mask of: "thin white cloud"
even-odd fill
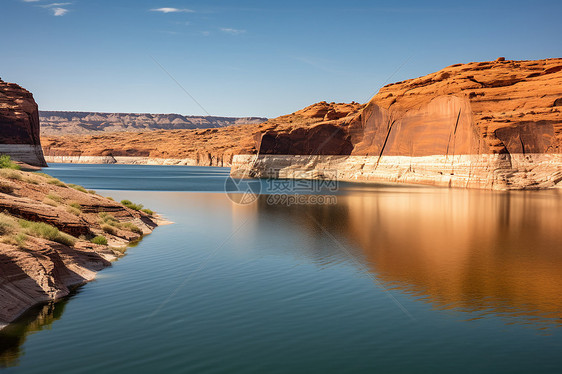
[[[73,3],[67,2],[63,3],[53,3],[42,5],[41,6],[45,8],[59,7],[69,5]]]
[[[64,16],[67,12],[68,14],[68,9],[57,7],[51,8],[52,11],[54,16]]]
[[[221,31],[225,33],[227,33],[233,35],[238,35],[242,34],[246,32],[246,30],[242,30],[230,28],[220,28]]]
[[[41,0],[39,0],[21,0],[24,2],[37,2]]]
[[[185,9],[167,7],[163,7],[163,8],[150,9],[150,11],[157,12],[166,13],[164,14],[171,13],[191,13],[195,12],[193,10],[184,8]]]
[[[46,8],[50,10],[54,16],[63,16],[69,12],[70,11],[66,8],[62,8],[65,6],[73,4],[70,2],[61,2],[57,3],[53,3],[42,5],[40,5],[41,7]]]

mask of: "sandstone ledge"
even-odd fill
[[[231,173],[234,178],[280,178],[331,179],[336,178],[340,181],[370,183],[395,183],[418,184],[451,187],[503,190],[562,188],[562,154],[475,154],[449,156],[441,155],[417,157],[401,156],[331,156],[309,155],[238,155],[234,157]]]
[[[86,192],[79,186],[69,185],[45,175],[0,168],[0,328],[15,320],[28,309],[38,304],[54,302],[68,295],[73,287],[93,280],[98,272],[123,255],[126,246],[131,242],[140,240],[142,236],[151,233],[156,226],[166,223],[158,216],[131,209],[117,202],[91,192]],[[105,236],[108,245],[91,243],[91,239],[98,236]],[[51,228],[29,228],[33,223],[48,224]]]

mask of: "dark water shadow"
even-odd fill
[[[25,353],[23,347],[27,337],[35,333],[43,330],[50,329],[53,323],[61,318],[68,302],[80,292],[82,286],[78,286],[72,290],[70,294],[64,298],[55,302],[50,302],[34,306],[28,310],[17,319],[0,331],[0,369],[5,368],[18,366],[20,357]]]

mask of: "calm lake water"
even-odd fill
[[[327,205],[290,205],[264,194],[251,204],[238,205],[223,192],[228,168],[103,165],[56,165],[45,171],[69,183],[77,183],[118,200],[126,198],[157,211],[176,224],[159,227],[128,254],[63,302],[37,308],[0,335],[0,362],[7,372],[36,373],[70,372],[75,373],[407,373],[411,372],[430,373],[558,373],[562,364],[562,193],[554,191],[504,193],[401,186],[341,185]]]

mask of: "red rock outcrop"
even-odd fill
[[[531,61],[509,61],[502,58],[495,61],[454,65],[427,76],[387,85],[358,112],[339,119],[325,120],[304,131],[286,130],[262,133],[258,158],[241,157],[234,161],[234,175],[262,176],[267,174],[266,169],[278,168],[290,170],[301,167],[313,174],[327,167],[337,169],[344,180],[363,181],[385,181],[502,189],[555,187],[562,179],[562,117],[559,105],[562,100],[562,62],[561,58]],[[292,165],[289,155],[310,155],[309,159],[301,158]],[[322,155],[355,157],[347,160],[342,158],[322,159]]]
[[[13,83],[6,83],[0,79],[0,154],[8,154],[15,160],[24,162],[31,165],[38,166],[46,166],[41,147],[40,140],[40,125],[37,105],[33,98],[32,94],[18,85]]]
[[[532,61],[511,61],[499,59],[491,62],[479,62],[454,65],[427,76],[387,85],[381,89],[361,111],[354,116],[326,117],[314,127],[332,128],[335,138],[351,142],[354,149],[347,148],[321,149],[302,147],[290,149],[283,145],[290,139],[291,143],[308,141],[315,142],[321,131],[305,132],[275,132],[276,143],[271,141],[271,134],[265,133],[260,149],[262,154],[304,154],[418,156],[457,154],[548,153],[561,153],[562,141],[562,59],[551,59]],[[328,109],[318,104],[296,112],[319,117],[326,113]],[[330,141],[323,146],[330,148]]]

